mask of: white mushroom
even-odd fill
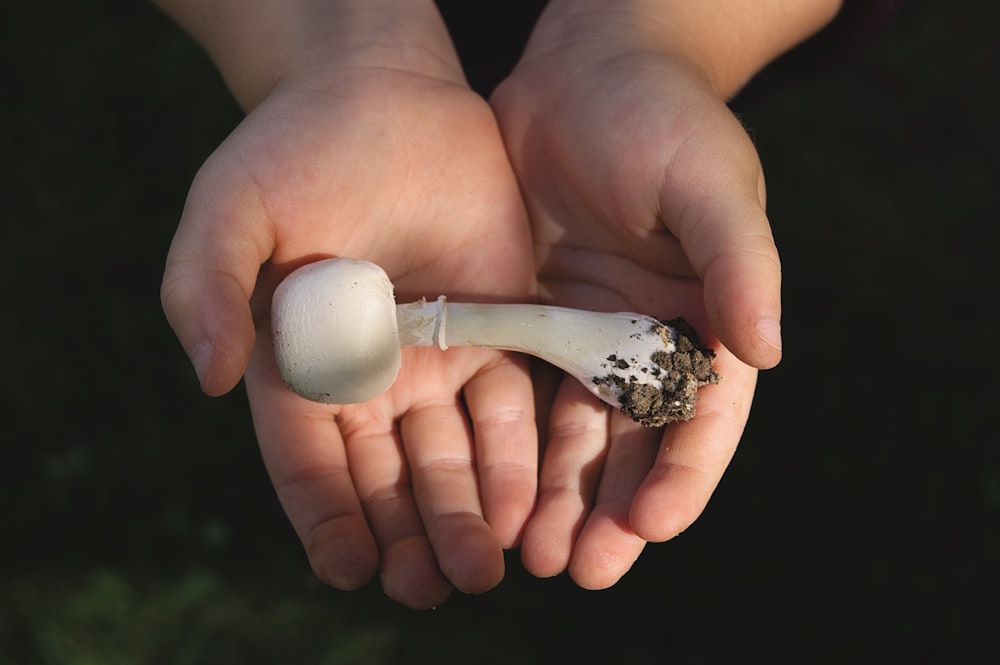
[[[692,417],[697,388],[720,378],[711,367],[713,352],[699,345],[690,327],[680,319],[665,324],[652,317],[633,313],[601,313],[537,304],[477,304],[448,302],[445,297],[396,305],[391,282],[385,272],[372,262],[338,257],[306,265],[291,273],[276,289],[271,306],[276,358],[282,377],[291,389],[307,399],[328,404],[350,404],[370,400],[392,387],[401,365],[401,346],[438,346],[442,351],[452,346],[486,347],[526,353],[541,358],[579,379],[593,394],[645,425],[655,426]]]

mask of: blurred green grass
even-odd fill
[[[328,590],[314,580],[260,464],[243,394],[203,398],[159,310],[157,291],[163,259],[193,173],[240,117],[207,60],[178,30],[145,3],[105,0],[53,9],[24,3],[0,9],[0,51],[5,83],[0,135],[3,163],[4,288],[0,511],[0,662],[8,663],[507,663],[590,657],[622,663],[715,663],[753,655],[810,663],[883,662],[918,655],[960,662],[999,652],[1000,460],[996,447],[997,363],[992,351],[998,270],[998,167],[995,4],[914,2],[881,41],[836,68],[799,71],[737,101],[736,108],[758,145],[768,177],[769,211],[784,261],[786,358],[778,369],[763,374],[748,432],[727,475],[702,519],[678,540],[648,548],[631,573],[612,590],[579,591],[567,579],[537,580],[523,572],[511,552],[504,584],[484,597],[454,597],[435,612],[417,613],[398,608],[373,585],[352,594]]]

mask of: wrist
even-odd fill
[[[363,66],[405,70],[435,77],[461,79],[462,72],[446,29],[433,0],[214,0],[153,0],[204,48],[219,70],[238,103],[247,111],[257,104],[281,81],[337,67]]]
[[[730,98],[756,73],[775,58],[805,40],[830,22],[840,9],[843,0],[701,0],[694,3],[683,0],[551,0],[540,20],[525,52],[525,58],[569,45],[591,44],[610,57],[636,51],[660,52],[669,57],[684,60],[699,69],[720,97]]]

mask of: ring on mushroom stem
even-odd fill
[[[542,359],[573,375],[597,397],[644,425],[657,426],[692,417],[699,387],[720,381],[712,366],[714,351],[700,345],[692,328],[681,318],[663,322],[649,316],[628,312],[606,313],[535,304],[489,304],[451,303],[444,297],[396,305],[391,280],[377,264],[357,259],[333,258],[302,266],[289,275],[276,289],[272,304],[272,324],[276,359],[282,378],[293,391],[305,398],[326,404],[349,404],[367,401],[387,391],[393,385],[402,363],[401,346],[437,346],[443,351],[452,346],[483,347],[526,353]]]

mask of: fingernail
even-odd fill
[[[213,353],[213,346],[209,341],[205,340],[196,345],[191,351],[189,358],[194,368],[198,378],[199,383],[203,383],[206,375],[209,369]]]
[[[757,331],[760,337],[769,345],[779,351],[782,349],[781,330],[781,326],[779,321],[771,319],[764,319],[757,322]]]

